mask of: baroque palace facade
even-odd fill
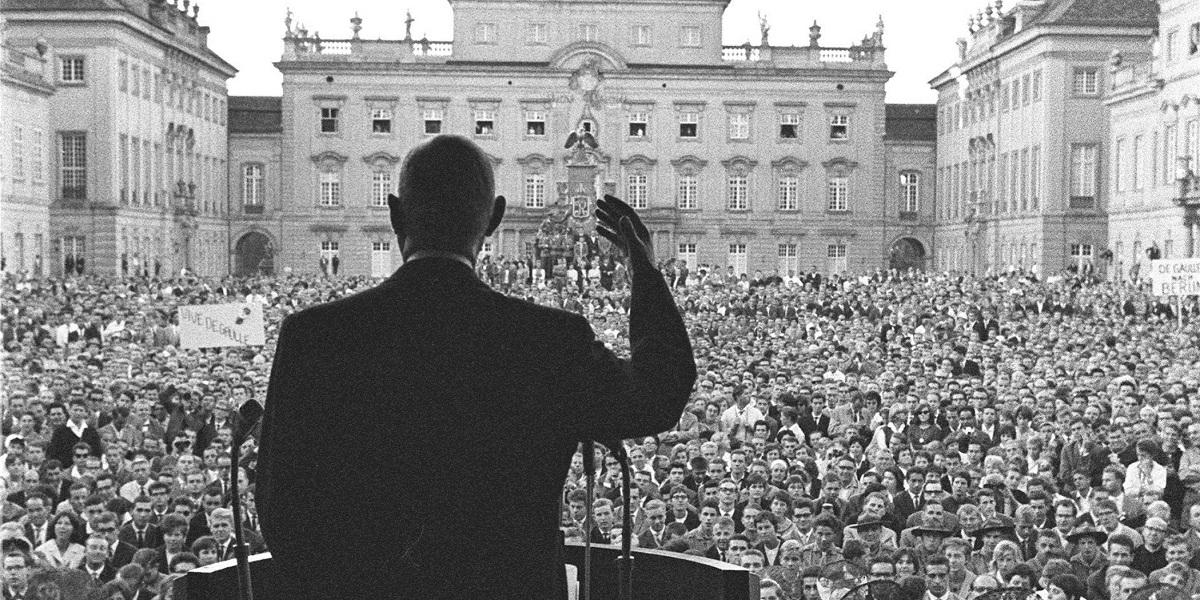
[[[231,268],[240,274],[262,270],[309,272],[337,265],[339,274],[387,275],[401,262],[387,216],[386,195],[395,189],[400,160],[416,144],[438,133],[460,134],[475,140],[491,156],[499,193],[507,197],[510,209],[502,226],[485,246],[485,253],[512,258],[532,254],[541,223],[557,202],[572,203],[601,189],[619,195],[639,209],[653,234],[659,256],[742,271],[862,270],[895,264],[921,266],[932,247],[934,123],[932,105],[884,105],[884,85],[891,75],[885,66],[882,22],[855,47],[823,48],[815,22],[805,46],[771,46],[765,21],[758,44],[722,46],[722,16],[729,0],[629,0],[613,3],[531,0],[453,0],[454,42],[412,39],[410,20],[403,40],[360,39],[361,18],[354,16],[350,39],[322,39],[288,18],[279,69],[283,75],[283,96],[230,98]],[[599,146],[573,151],[563,147],[569,133],[589,129]],[[594,185],[567,179],[582,166],[595,173]]]
[[[5,42],[5,167],[3,175],[5,270],[59,276],[65,273],[166,274],[186,268],[200,274],[215,275],[227,272],[226,115],[226,81],[236,70],[206,47],[209,28],[197,23],[197,6],[160,0],[7,0],[0,6]],[[22,102],[10,105],[16,78],[24,87]],[[42,224],[32,222],[38,210],[44,217]],[[20,209],[19,223],[9,220]]]
[[[1110,205],[1110,112],[1104,97],[1110,85],[1109,60],[1114,51],[1133,63],[1148,59],[1157,22],[1158,0],[1021,0],[1009,10],[996,0],[969,20],[969,37],[959,40],[959,61],[930,81],[938,96],[936,249],[934,264],[938,269],[982,273],[1018,268],[1051,273],[1097,261],[1108,246]]]

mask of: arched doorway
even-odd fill
[[[904,271],[911,269],[924,270],[927,257],[925,249],[921,242],[911,237],[902,237],[894,242],[890,250],[889,263],[889,268]]]
[[[239,276],[269,275],[273,273],[273,262],[274,250],[270,240],[266,235],[260,232],[252,231],[242,236],[237,243],[235,249],[236,262],[234,275]]]

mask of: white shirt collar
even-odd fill
[[[87,428],[87,423],[85,420],[82,424],[78,425],[72,420],[68,420],[67,425],[71,430],[77,437],[82,438],[84,432]]]
[[[437,250],[417,250],[405,257],[405,263],[428,258],[443,258],[453,260],[465,265],[469,268],[474,269],[473,263],[465,256],[452,252]]]

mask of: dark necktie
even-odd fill
[[[139,548],[144,548],[144,530],[136,530],[137,538],[137,544]]]

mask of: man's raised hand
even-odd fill
[[[639,216],[628,204],[611,195],[606,195],[597,201],[597,208],[595,212],[597,219],[597,232],[623,251],[633,265],[642,264],[654,267],[653,258],[654,254],[650,234]]]

